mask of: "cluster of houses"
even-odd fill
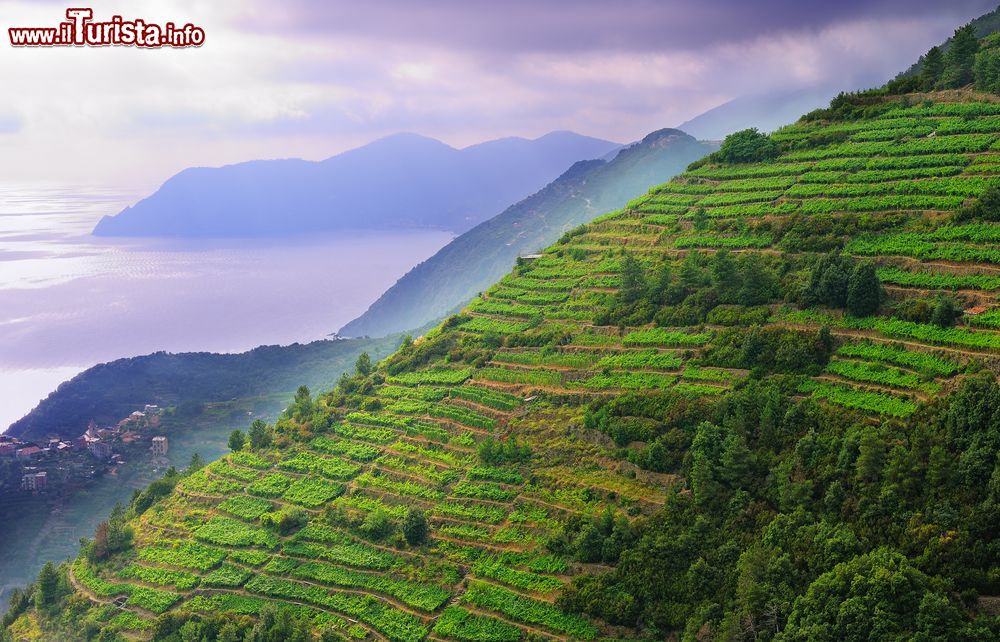
[[[114,426],[100,427],[92,420],[84,432],[76,439],[65,441],[58,438],[51,438],[44,442],[22,440],[12,436],[0,435],[0,458],[12,458],[21,464],[21,489],[30,492],[45,491],[49,486],[49,471],[40,469],[64,461],[70,457],[76,457],[85,452],[102,464],[118,465],[124,463],[123,454],[114,450],[134,445],[147,438],[149,433],[159,426],[161,413],[159,406],[149,404],[141,411],[134,412]],[[168,450],[168,439],[164,436],[154,436],[151,440],[150,450],[155,458],[164,458]]]

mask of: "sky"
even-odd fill
[[[0,180],[74,182],[138,189],[154,187],[184,167],[218,165],[259,158],[323,158],[392,133],[409,131],[431,136],[457,147],[505,136],[535,137],[553,130],[568,130],[621,142],[635,141],[650,131],[677,124],[738,96],[815,86],[853,88],[879,84],[906,67],[961,24],[996,7],[996,0],[759,0],[302,0],[221,2],[217,0],[98,0],[70,3],[47,0],[0,0]],[[156,22],[192,23],[205,29],[206,44],[193,49],[81,48],[12,48],[5,33],[9,27],[57,25],[68,6],[92,6],[97,20],[119,15]]]

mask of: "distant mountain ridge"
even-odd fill
[[[379,298],[363,315],[344,326],[338,333],[347,336],[378,336],[410,330],[453,312],[508,271],[520,254],[537,250],[550,244],[571,228],[587,222],[599,214],[622,206],[631,198],[642,194],[652,185],[680,173],[690,163],[714,151],[715,145],[699,142],[685,132],[675,129],[664,129],[649,134],[639,142],[620,150],[611,161],[595,160],[577,162],[546,187],[458,237],[432,257],[409,272]]]
[[[318,162],[296,159],[251,161],[222,167],[185,169],[165,182],[155,193],[114,216],[105,216],[93,230],[97,236],[231,237],[279,236],[349,229],[432,228],[463,232],[508,205],[540,189],[574,161],[600,157],[621,146],[616,143],[560,130],[535,139],[505,138],[457,149],[431,138],[413,134],[396,134]]]

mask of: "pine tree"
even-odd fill
[[[205,466],[205,462],[199,453],[193,453],[189,462],[187,470],[189,473],[199,470]]]
[[[859,317],[869,316],[878,311],[882,301],[882,290],[873,263],[865,262],[857,265],[852,272],[848,283],[847,294],[847,310],[853,315]]]
[[[423,511],[417,508],[411,508],[408,512],[404,520],[402,527],[403,534],[407,542],[412,546],[420,545],[426,541],[428,529],[428,525],[426,517]]]
[[[974,78],[974,61],[979,48],[979,41],[976,35],[974,26],[970,24],[956,30],[951,40],[950,46],[945,56],[945,67],[942,78],[942,85],[946,88],[956,88],[964,86],[972,82]]]
[[[631,254],[625,254],[622,265],[621,288],[619,294],[620,299],[625,303],[632,303],[640,299],[645,293],[647,288],[644,270],[636,258]]]
[[[246,438],[244,433],[238,429],[232,431],[229,436],[228,447],[234,452],[242,450],[246,442]]]
[[[59,585],[59,576],[54,564],[50,561],[44,565],[39,574],[35,596],[36,600],[36,605],[40,610],[53,604],[58,597]]]
[[[931,91],[940,81],[945,66],[944,55],[940,47],[936,46],[930,49],[924,57],[920,78],[921,88],[925,91]]]
[[[357,374],[362,376],[366,376],[370,375],[373,369],[373,365],[370,356],[367,352],[363,352],[358,358],[355,365],[355,369]]]
[[[248,433],[250,441],[251,447],[255,450],[268,447],[271,443],[271,436],[266,424],[262,419],[256,419],[252,423]]]

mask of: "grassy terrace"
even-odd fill
[[[656,423],[646,416],[629,416],[613,428],[586,404],[629,394],[677,394],[693,407],[748,384],[757,366],[738,363],[760,327],[819,336],[828,329],[830,352],[822,365],[788,374],[792,390],[870,421],[906,417],[977,363],[992,363],[1000,353],[1000,251],[1000,222],[953,219],[955,213],[1000,181],[1000,106],[983,104],[976,111],[962,105],[903,106],[851,123],[801,123],[774,134],[789,149],[772,162],[737,165],[705,164],[575,231],[535,260],[525,262],[454,317],[381,367],[357,407],[343,407],[334,392],[311,399],[311,410],[327,420],[296,419],[294,407],[279,426],[279,447],[234,454],[185,479],[174,494],[153,506],[137,522],[137,556],[114,571],[76,562],[73,577],[95,601],[124,596],[138,636],[154,615],[175,608],[255,613],[266,598],[355,639],[492,641],[594,639],[611,633],[601,622],[562,612],[554,600],[577,571],[569,557],[545,546],[567,519],[609,515],[629,521],[655,510],[674,480],[670,474],[635,470]],[[809,261],[840,247],[846,256],[874,258],[881,283],[893,286],[893,297],[874,314],[858,318],[823,306],[787,304],[774,294],[746,304],[718,301],[707,311],[662,302],[653,320],[611,310],[626,298],[636,269],[647,282],[697,291],[700,279],[723,279],[709,262],[721,249],[762,262],[787,260],[780,285],[808,283]],[[949,327],[914,319],[911,303],[947,294],[961,307],[986,300],[985,308]],[[425,543],[409,545],[397,530],[413,506],[425,511],[430,529]],[[530,458],[491,456],[492,443],[513,437],[531,452]],[[273,526],[292,511],[306,521],[285,532]]]

